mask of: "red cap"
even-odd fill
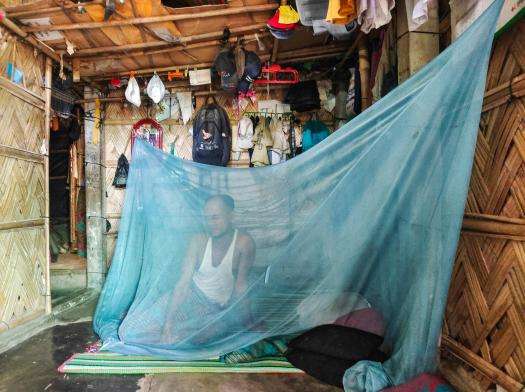
[[[275,29],[284,30],[292,30],[296,28],[296,24],[295,23],[289,24],[285,24],[279,23],[279,10],[277,9],[275,13],[267,22],[268,26]]]

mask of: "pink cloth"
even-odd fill
[[[444,379],[440,376],[427,373],[423,373],[404,384],[397,386],[389,388],[383,389],[382,392],[454,392],[454,389],[448,385]]]
[[[351,312],[346,315],[340,317],[333,323],[335,324],[362,330],[381,336],[384,336],[385,326],[382,315],[377,311],[371,308],[367,308]]]

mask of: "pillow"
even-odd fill
[[[354,362],[365,359],[370,359],[370,355],[383,343],[383,337],[364,331],[338,325],[322,325],[308,331],[291,340],[288,345],[290,348],[303,350]]]
[[[345,371],[356,363],[356,361],[345,359],[336,358],[317,353],[307,351],[298,349],[289,349],[285,355],[288,361],[294,366],[304,371],[313,377],[328,384],[343,388],[343,378]]]
[[[381,336],[384,336],[385,328],[383,317],[376,309],[369,308],[353,311],[339,318],[333,323],[335,324],[362,330]]]

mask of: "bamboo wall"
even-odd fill
[[[47,303],[49,307],[46,239],[47,234],[46,211],[47,194],[46,179],[47,160],[40,150],[46,137],[45,128],[45,103],[43,83],[44,57],[0,29],[0,272],[0,332],[20,324],[45,312]],[[5,77],[6,65],[9,61],[25,73],[22,85],[15,84]]]
[[[497,383],[509,391],[521,391],[525,383],[525,97],[525,21],[521,20],[511,29],[498,38],[495,42],[489,68],[484,102],[464,222],[449,294],[444,327],[443,346],[447,355],[452,355],[468,365],[461,369],[461,376],[451,375],[460,381],[470,377],[477,382],[461,389],[487,391],[493,383]]]

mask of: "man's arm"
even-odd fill
[[[239,262],[238,269],[237,278],[234,290],[234,298],[238,298],[247,290],[248,286],[248,282],[249,274],[255,259],[255,244],[252,238],[248,235],[243,235],[239,240]]]

